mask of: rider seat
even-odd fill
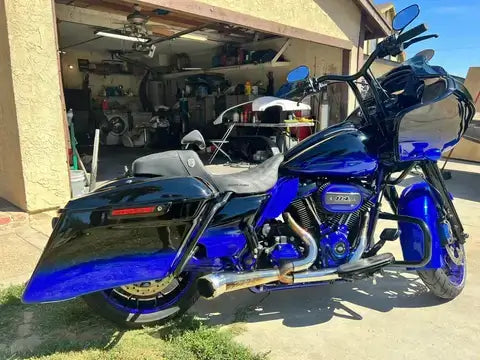
[[[238,194],[247,194],[264,193],[274,186],[278,178],[278,170],[280,165],[283,161],[283,154],[278,154],[268,159],[261,164],[255,167],[245,171],[232,174],[215,175],[208,172],[203,163],[195,152],[191,150],[174,150],[145,156],[135,160],[132,166],[132,171],[135,176],[147,176],[180,177],[191,176],[200,178],[206,181],[215,187],[220,192],[232,192]]]

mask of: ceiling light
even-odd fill
[[[144,43],[150,41],[148,40],[150,39],[133,36],[117,33],[105,31],[99,31],[95,32],[95,35],[113,38],[129,41],[138,42]]]
[[[207,37],[199,35],[189,34],[185,34],[180,36],[182,38],[193,40],[202,41],[206,41],[208,40]]]

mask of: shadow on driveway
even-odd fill
[[[230,293],[213,300],[207,300],[198,302],[194,309],[199,315],[209,319],[212,324],[228,324],[234,322],[246,322],[250,323],[282,319],[283,325],[290,327],[300,327],[316,325],[327,322],[335,316],[356,321],[364,319],[362,308],[374,310],[380,312],[388,312],[395,308],[419,308],[439,305],[445,302],[430,294],[419,278],[412,273],[391,271],[385,271],[383,276],[375,278],[376,284],[370,279],[353,282],[340,282],[330,285],[325,285],[307,288],[287,290],[261,294],[254,294],[247,291],[243,291]]]

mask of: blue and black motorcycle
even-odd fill
[[[23,295],[25,303],[61,301],[80,296],[99,314],[120,324],[131,327],[162,323],[183,313],[201,296],[211,299],[227,292],[248,288],[255,292],[289,289],[366,278],[385,268],[396,268],[416,271],[434,295],[449,299],[458,296],[465,285],[466,267],[464,244],[467,237],[437,165],[442,153],[453,148],[464,134],[475,112],[469,92],[442,68],[428,65],[432,52],[422,52],[377,80],[369,69],[374,59],[397,55],[410,45],[437,35],[419,36],[427,30],[424,24],[403,31],[419,14],[419,6],[413,5],[398,13],[392,25],[397,32],[380,43],[356,75],[330,75],[310,79],[307,67],[296,68],[287,76],[294,88],[293,93],[305,96],[321,91],[331,82],[346,82],[356,96],[359,106],[345,121],[309,137],[284,154],[277,154],[253,169],[230,175],[211,175],[193,150],[169,151],[140,158],[134,162],[131,176],[115,181],[83,197],[70,201],[62,211],[47,245]],[[423,171],[423,181],[407,186],[399,196],[395,187],[415,166]],[[404,260],[396,260],[392,254],[380,252],[384,243],[400,239]],[[374,235],[378,218],[396,221],[399,228],[385,229],[377,240]],[[205,146],[202,137],[195,132],[184,139],[185,143]],[[361,77],[368,85],[368,91],[361,93],[356,86]],[[389,201],[391,213],[379,211],[382,199]]]

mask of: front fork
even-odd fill
[[[434,190],[438,200],[442,208],[443,213],[452,226],[452,230],[459,243],[464,244],[468,236],[465,232],[457,212],[453,203],[452,198],[447,188],[444,180],[436,161],[426,161],[421,163],[421,167],[427,181]]]
[[[395,187],[410,171],[413,165],[394,181],[384,184],[383,194],[391,206],[393,214],[380,213],[380,218],[398,221],[402,232],[400,236],[404,258],[409,260],[408,264],[404,262],[395,262],[395,265],[406,265],[410,268],[436,268],[440,266],[439,257],[441,253],[441,246],[447,246],[446,241],[457,239],[459,244],[463,244],[467,236],[456,211],[450,194],[447,188],[437,163],[432,161],[424,161],[417,164],[421,167],[426,185],[422,187],[421,183],[407,187],[405,194],[400,199]],[[405,225],[405,222],[414,222],[421,221],[416,225],[421,227],[424,239],[420,240],[420,236],[411,226]],[[441,231],[447,231],[443,228],[439,231],[439,225],[444,221],[448,221],[454,239]],[[374,245],[370,251],[373,255],[384,245],[381,241]],[[409,266],[416,261],[415,267]],[[418,251],[423,246],[423,251]]]
[[[440,170],[436,161],[424,161],[419,164],[426,180],[433,190],[438,206],[440,212],[450,223],[455,236],[462,245],[468,236],[464,231],[464,229],[454,205]],[[384,190],[384,194],[391,207],[394,214],[398,214],[398,205],[399,197],[394,185],[387,185]]]

